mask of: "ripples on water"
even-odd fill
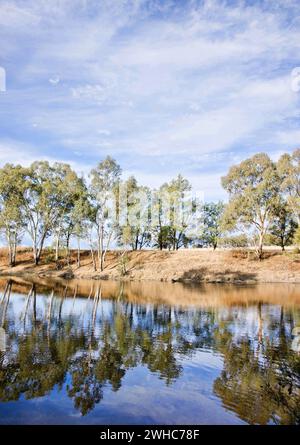
[[[40,281],[34,284],[20,280],[1,280],[0,286],[0,423],[7,424],[22,423],[39,424],[43,423],[114,424],[138,423],[167,424],[228,424],[241,423],[264,424],[300,424],[300,290],[297,286],[269,285],[242,287],[211,285],[200,287],[185,286],[181,284],[87,282],[51,283]]]

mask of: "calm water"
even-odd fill
[[[7,424],[134,424],[138,423],[161,424],[244,424],[300,424],[300,287],[285,285],[264,285],[249,287],[240,287],[216,285],[193,287],[180,284],[95,282],[48,283],[43,281],[34,284],[20,280],[0,280],[0,424]]]

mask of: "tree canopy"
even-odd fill
[[[298,241],[298,229],[300,214],[300,148],[291,154],[283,154],[276,164],[266,153],[259,153],[231,167],[226,175],[221,178],[222,185],[228,193],[228,202],[206,202],[194,196],[191,182],[180,174],[154,190],[140,183],[132,175],[123,180],[121,166],[109,155],[90,171],[88,178],[81,177],[66,163],[42,161],[33,162],[29,167],[7,164],[0,168],[0,231],[8,247],[8,257],[10,266],[16,265],[17,248],[25,235],[31,240],[34,263],[38,265],[46,242],[52,241],[55,251],[55,261],[59,261],[61,249],[65,249],[68,265],[70,260],[70,243],[75,239],[77,244],[77,264],[80,268],[80,248],[84,243],[89,245],[94,269],[104,270],[106,254],[112,246],[123,250],[149,248],[176,250],[182,247],[233,247],[253,245],[260,259],[263,255],[263,245],[272,243],[282,248]]]

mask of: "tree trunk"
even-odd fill
[[[16,243],[16,234],[12,235],[11,234],[8,228],[6,231],[6,237],[8,248],[8,264],[10,267],[14,267],[15,265],[15,259],[16,253],[15,255]]]
[[[100,266],[100,270],[102,271],[104,270],[105,260],[106,254],[109,248],[111,239],[112,237],[113,232],[112,230],[109,234],[108,238],[105,249],[104,246],[104,232],[102,232],[101,245]]]
[[[39,251],[36,240],[34,240],[33,243],[33,248],[32,246],[33,252],[33,257],[35,266],[36,265],[38,265],[39,261],[39,256],[38,249]]]
[[[139,250],[141,250],[143,246],[144,240],[144,233],[142,233],[141,238],[139,241],[138,248],[139,246]]]
[[[160,225],[159,231],[159,235],[158,242],[160,251],[161,250],[163,250],[163,246],[162,231],[161,227]]]
[[[259,261],[260,260],[262,260],[263,256],[263,236],[261,233],[259,236],[258,254]]]
[[[40,260],[43,249],[43,247],[46,236],[47,231],[45,231],[41,239],[40,244],[40,245],[37,250],[36,261],[36,263],[34,264],[38,265]]]
[[[9,251],[8,256],[8,262],[9,267],[12,267],[12,249],[10,240],[9,239],[8,248]]]
[[[33,244],[32,247],[33,253],[33,257],[35,265],[39,264],[38,263],[37,258],[37,243],[36,234],[34,231],[32,235],[32,240]]]
[[[39,262],[39,258],[38,254],[37,249],[36,247],[33,248],[34,264],[37,266]]]
[[[97,250],[98,262],[100,269],[101,271],[102,269],[101,262],[101,258],[102,250],[100,246],[100,240],[98,236],[98,243]]]
[[[36,267],[39,264],[41,253],[40,249],[36,249],[34,255],[34,259]]]
[[[70,250],[69,246],[70,240],[70,233],[68,233],[66,239],[66,249],[67,263],[69,267],[70,264]]]
[[[13,252],[12,265],[15,266],[16,264],[16,259],[17,243],[17,235],[15,232],[14,239]]]
[[[94,251],[92,247],[90,248],[92,260],[94,271],[96,272],[97,269],[96,264],[94,252]]]
[[[102,249],[101,251],[100,258],[100,270],[103,271],[104,269],[104,265],[105,253]]]
[[[56,235],[55,251],[55,261],[57,262],[59,258],[59,234]]]
[[[97,230],[97,247],[98,263],[101,271],[103,271],[103,252],[104,234],[104,228],[102,224]]]

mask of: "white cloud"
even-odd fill
[[[31,10],[23,7],[19,7],[16,2],[6,1],[0,3],[0,25],[7,29],[12,28],[17,28],[19,29],[28,26],[32,26],[37,25],[40,21],[40,17],[32,12]]]
[[[39,138],[38,147],[34,152],[43,157],[43,141],[49,153],[48,141],[58,149],[51,154],[59,159],[63,155],[76,162],[76,157],[82,157],[87,166],[108,153],[124,161],[126,170],[132,169],[133,158],[140,159],[141,175],[150,175],[159,181],[165,157],[169,158],[168,167],[171,175],[180,166],[183,174],[190,174],[188,163],[196,158],[199,172],[206,168],[215,185],[215,163],[212,156],[218,153],[238,152],[238,157],[244,157],[253,150],[278,152],[283,144],[290,148],[299,145],[299,125],[295,121],[299,116],[300,95],[291,88],[291,72],[299,63],[298,56],[300,49],[299,2],[255,2],[251,5],[241,1],[234,4],[210,0],[202,2],[110,1],[59,0],[27,1],[0,1],[0,23],[5,22],[5,30],[0,31],[0,38],[4,48],[3,66],[7,72],[7,91],[0,114],[5,136],[19,141],[21,131],[26,145],[34,146],[30,129],[34,129]],[[149,174],[149,169],[156,157],[161,168]],[[225,170],[232,158],[221,160]],[[11,147],[12,159],[19,149]],[[216,194],[218,185],[212,188],[210,193]]]
[[[280,131],[276,134],[279,143],[282,144],[283,148],[293,148],[300,147],[300,129],[296,129],[298,130]]]
[[[48,79],[51,84],[53,85],[57,85],[60,81],[59,75],[58,77],[57,75],[52,77],[51,77]]]

